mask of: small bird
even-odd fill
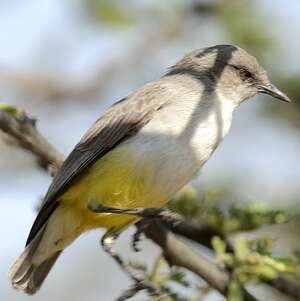
[[[190,52],[168,70],[164,76],[139,88],[113,105],[87,132],[69,155],[56,175],[45,196],[43,205],[30,231],[25,249],[10,270],[9,274],[13,287],[26,293],[33,294],[38,290],[61,252],[83,233],[94,228],[106,228],[107,232],[102,240],[103,246],[108,248],[121,231],[139,220],[138,216],[126,214],[119,214],[96,210],[101,206],[109,208],[160,208],[193,177],[211,156],[230,128],[234,111],[246,100],[260,93],[268,94],[283,101],[291,102],[287,96],[270,83],[266,72],[259,64],[255,58],[239,47],[230,45],[218,45]]]

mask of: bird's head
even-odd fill
[[[266,72],[256,59],[240,47],[229,45],[218,45],[210,47],[196,50],[188,54],[174,66],[170,70],[168,74],[183,73],[188,73],[202,81],[204,85],[204,89],[208,92],[213,92],[226,99],[230,99],[238,104],[249,98],[261,93],[266,94],[283,101],[290,102],[289,97],[282,92],[270,82]]]

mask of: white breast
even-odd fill
[[[123,146],[129,147],[134,154],[138,166],[147,166],[151,173],[150,177],[149,187],[157,189],[157,197],[163,197],[168,198],[184,186],[210,157],[229,129],[231,124],[234,107],[230,101],[224,101],[216,97],[213,99],[200,99],[201,86],[198,84],[196,89],[188,89],[185,87],[176,87],[176,89],[169,89],[174,99],[156,113],[152,120],[136,135],[127,141]]]

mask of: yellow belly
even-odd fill
[[[101,204],[108,207],[124,208],[149,207],[160,207],[167,201],[164,197],[157,194],[152,184],[155,176],[151,163],[141,163],[134,159],[126,149],[120,148],[106,155],[96,162],[77,179],[67,191],[60,197],[59,201],[64,208],[74,211],[77,220],[80,216],[80,221],[77,229],[79,233],[91,229],[100,227],[118,229],[125,227],[125,226],[138,220],[136,217],[127,215],[109,214],[104,214],[94,213],[87,209],[87,204],[91,203],[96,204]]]

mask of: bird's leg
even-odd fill
[[[107,207],[100,204],[95,205],[88,205],[88,209],[95,213],[105,213],[122,214],[133,215],[144,218],[143,220],[136,224],[137,229],[133,237],[132,243],[132,247],[135,252],[140,251],[137,245],[140,240],[140,237],[149,222],[154,219],[158,219],[168,224],[175,226],[182,222],[183,218],[178,214],[169,210],[161,208],[121,208]]]
[[[132,289],[137,290],[135,291],[143,290],[147,290],[150,295],[158,295],[158,293],[155,287],[144,279],[136,275],[128,265],[123,260],[117,253],[114,248],[116,240],[118,237],[120,233],[112,230],[108,230],[103,236],[101,240],[101,244],[105,252],[111,256],[118,264],[123,271],[129,276],[129,278],[133,280],[134,284]]]
[[[147,220],[143,219],[135,224],[136,228],[136,230],[133,236],[132,243],[132,249],[136,252],[140,252],[140,247],[139,249],[138,245],[141,239],[141,234],[143,233],[149,222],[149,220]]]
[[[183,218],[178,214],[169,210],[161,208],[119,208],[107,207],[100,204],[96,204],[98,205],[90,205],[89,204],[88,209],[96,213],[106,213],[123,214],[139,216],[139,217],[147,219],[158,219],[168,224],[176,225],[182,222]]]

